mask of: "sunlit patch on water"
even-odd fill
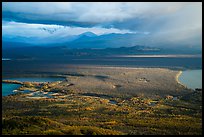
[[[2,58],[2,61],[8,61],[12,59],[6,58]]]

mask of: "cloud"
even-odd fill
[[[47,28],[51,29],[52,25],[56,25],[57,30],[54,34],[58,35],[76,35],[85,31],[90,31],[99,34],[117,32],[117,33],[140,32],[148,34],[145,38],[137,39],[137,43],[145,43],[151,45],[157,45],[164,46],[167,44],[177,45],[182,44],[202,46],[202,3],[200,2],[106,2],[67,2],[61,3],[53,2],[36,2],[32,3],[28,2],[3,2],[2,6],[3,16],[3,20],[21,22],[27,23],[24,27],[21,32],[17,32],[16,34],[23,35],[27,34],[31,36],[40,34],[42,37],[45,36],[52,35],[45,31],[39,30],[35,28],[40,24],[44,27],[43,25],[50,25]],[[7,30],[3,28],[4,34],[8,33],[8,34],[15,30],[15,25],[12,26],[14,27]],[[37,25],[31,27],[31,23]],[[26,26],[31,28],[29,30]]]
[[[86,32],[91,32],[97,35],[101,35],[113,33],[121,34],[132,33],[138,33],[136,32],[135,32],[123,29],[123,30],[118,29],[114,28],[104,28],[97,26],[99,27],[89,27],[91,28],[86,27],[82,27],[66,26],[56,25],[38,24],[34,24],[24,23],[3,21],[2,24],[2,32],[3,38],[7,37],[8,38],[14,38],[18,37],[31,38],[33,37],[42,39],[43,38],[50,38],[50,42],[54,37],[63,38],[67,38],[75,36],[82,34]]]
[[[3,13],[9,12],[12,13],[14,18],[16,17],[18,18],[32,20],[51,20],[49,21],[57,20],[64,21],[71,22],[69,21],[79,22],[102,23],[116,21],[120,22],[128,19],[137,18],[149,18],[153,16],[157,16],[161,15],[174,13],[189,5],[190,3],[183,3],[175,2],[173,3],[149,2],[111,2],[62,2],[56,3],[58,2],[39,2],[41,3],[33,2],[8,2],[10,3],[3,2]],[[9,15],[4,14],[6,18]],[[24,16],[20,17],[23,13]],[[195,5],[197,4],[192,4]]]

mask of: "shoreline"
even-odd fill
[[[92,68],[101,69],[99,68],[104,69],[122,69],[133,70],[137,69],[135,70],[140,69],[165,69],[170,70],[174,69],[172,70],[176,69],[180,69],[182,68],[178,68],[174,67],[176,68],[166,67],[158,67],[160,66],[155,67],[149,66],[150,67],[144,66],[146,67],[142,66],[138,67],[140,66],[116,66],[102,65],[75,65],[69,68],[77,68],[84,69],[82,68],[88,69],[86,68],[94,69]]]
[[[176,79],[177,83],[185,87],[186,89],[187,87],[187,86],[183,84],[179,81],[179,78],[183,72],[183,71],[180,70],[176,75]]]
[[[178,79],[182,72],[183,71],[178,71],[172,70],[165,68],[147,68],[143,67],[137,68],[122,67],[94,66],[85,66],[77,67],[71,66],[72,69],[68,68],[68,69],[64,76],[69,79],[53,85],[51,83],[52,89],[56,88],[67,91],[71,90],[77,93],[86,93],[90,92],[93,93],[110,94],[113,96],[119,96],[123,95],[128,96],[144,94],[146,96],[155,96],[157,93],[161,96],[165,96],[169,94],[176,95],[183,93],[177,93],[176,90],[180,90],[181,91],[186,89],[186,86],[181,83]],[[73,86],[66,86],[71,84]],[[6,82],[11,82],[10,80]],[[33,84],[33,82],[29,82]],[[36,87],[39,88],[41,87]]]
[[[119,57],[134,58],[198,58],[203,56],[200,54],[163,54],[159,55],[151,54],[153,55],[149,54],[145,54],[147,55],[117,55],[112,57]]]

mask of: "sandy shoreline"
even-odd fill
[[[176,79],[177,83],[185,87],[186,88],[187,88],[186,85],[185,85],[179,81],[179,77],[181,76],[182,72],[183,71],[179,71],[177,75],[176,74]]]

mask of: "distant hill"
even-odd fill
[[[49,60],[55,59],[59,59],[63,60],[70,57],[95,57],[93,56],[101,57],[119,55],[144,55],[153,54],[157,55],[162,54],[199,54],[199,52],[185,51],[184,49],[184,51],[177,49],[168,49],[153,47],[151,47],[139,45],[128,47],[110,48],[70,48],[69,46],[65,45],[59,45],[45,46],[27,45],[24,43],[3,42],[3,46],[2,50],[3,50],[2,54],[2,58],[21,59],[51,59]]]
[[[78,36],[80,37],[84,36],[89,37],[96,37],[97,35],[95,33],[91,32],[86,32],[81,34]]]
[[[151,38],[151,34],[150,36],[145,36],[144,38],[144,34],[139,33],[133,34],[134,33],[118,34],[114,33],[99,35],[94,34],[96,33],[89,32],[85,32],[83,33],[78,35],[64,36],[57,36],[53,35],[49,37],[44,38],[28,37],[15,37],[9,38],[11,37],[2,38],[3,40],[3,50],[4,48],[17,47],[30,47],[34,46],[45,47],[65,47],[71,49],[95,49],[116,48],[120,48],[112,50],[112,53],[119,54],[123,53],[123,49],[125,54],[134,54],[135,52],[135,48],[129,48],[138,45],[144,45],[145,47],[138,52],[136,53],[146,53],[157,52],[157,54],[169,54],[167,53],[176,54],[201,54],[202,52],[202,47],[197,45],[190,45],[192,44],[185,45],[184,43],[180,43],[180,45],[170,45],[173,43],[169,43],[164,45],[161,44],[154,46],[150,44],[138,44],[145,41],[149,43],[147,37]],[[52,34],[56,32],[58,30],[53,29],[49,29],[41,28],[43,31],[47,31]],[[100,52],[105,52],[102,50],[100,50]],[[96,52],[99,53],[98,49]],[[160,49],[159,53],[158,49]]]
[[[137,42],[135,40],[136,35],[132,34],[117,34],[113,33],[111,34],[106,34],[98,36],[92,37],[94,36],[87,36],[87,35],[66,43],[66,45],[70,48],[109,48],[107,47],[118,48],[124,46],[130,47],[128,46],[134,46]]]
[[[99,56],[122,55],[127,55],[150,54],[202,54],[202,50],[188,47],[182,46],[173,47],[170,45],[163,47],[156,47],[149,45],[148,46],[144,45],[137,44],[139,40],[143,37],[143,34],[132,34],[128,33],[124,34],[118,34],[114,33],[101,35],[97,35],[91,32],[86,32],[79,35],[74,35],[67,37],[68,36],[57,37],[38,39],[31,37],[27,38],[21,37],[9,39],[3,39],[2,46],[3,52],[3,58],[59,58],[63,59],[64,57],[73,56]],[[41,28],[45,31],[50,31],[50,33],[53,33],[57,30],[48,30]]]
[[[54,35],[47,38],[26,37],[17,37],[7,38],[9,37],[3,38],[4,43],[8,42],[9,43],[10,41],[18,43],[26,43],[22,45],[28,46],[27,45],[49,46],[59,45],[62,46],[67,46],[70,48],[108,48],[106,47],[118,48],[124,46],[130,47],[131,46],[137,45],[137,39],[141,37],[139,34],[116,34],[114,33],[101,35],[97,35],[91,32],[86,32],[79,35],[64,36],[60,36],[56,37]],[[45,31],[49,31],[50,33],[54,33],[55,30],[46,30],[42,29]],[[7,44],[2,44],[5,45]]]

